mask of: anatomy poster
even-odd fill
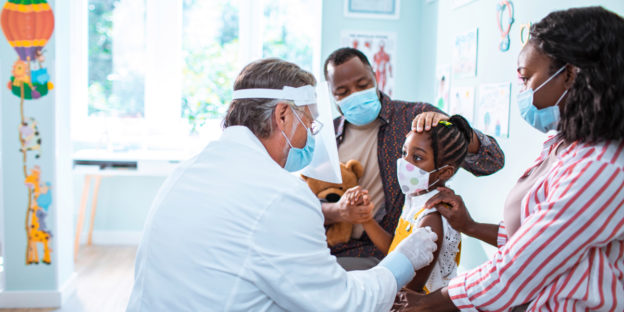
[[[476,76],[477,65],[478,31],[479,30],[475,29],[464,33],[458,34],[455,38],[453,45],[453,59],[452,57],[453,65],[453,78],[464,78]]]
[[[510,96],[511,83],[494,83],[492,84],[484,84],[479,87],[479,98],[477,103],[476,114],[477,117],[475,122],[478,129],[487,134],[499,137],[509,137],[509,122]]]
[[[450,110],[449,114],[453,115],[457,114],[462,116],[472,124],[474,121],[473,116],[474,118],[474,87],[453,87],[451,91]]]
[[[388,32],[363,32],[343,31],[341,38],[342,46],[355,48],[363,52],[367,57],[374,71],[379,89],[388,95],[393,96],[395,84],[394,82],[396,57],[396,33]]]

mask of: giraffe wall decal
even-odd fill
[[[38,129],[38,123],[33,117],[25,118],[24,100],[36,100],[46,95],[54,88],[47,71],[43,64],[45,60],[44,53],[44,47],[50,38],[54,28],[54,14],[46,0],[6,0],[0,14],[0,21],[3,33],[19,56],[13,65],[11,81],[6,85],[13,95],[20,97],[20,122],[18,127],[19,151],[22,155],[22,169],[24,177],[24,182],[28,192],[25,226],[27,239],[26,256],[26,265],[37,264],[41,261],[46,264],[51,264],[51,254],[50,241],[53,233],[47,228],[45,221],[51,202],[51,183],[41,183],[42,171],[39,165],[28,168],[29,153],[36,153],[33,160],[41,162],[42,154],[42,143],[41,134]],[[43,257],[39,258],[39,248],[41,244],[43,248]]]
[[[25,180],[25,184],[29,188],[29,192],[32,196],[28,213],[29,220],[27,234],[28,240],[26,264],[39,263],[38,248],[37,244],[42,244],[44,253],[42,260],[45,264],[50,264],[51,260],[49,242],[52,235],[45,224],[45,218],[47,215],[48,206],[51,201],[50,182],[43,185],[40,184],[40,170],[39,166],[35,166]]]

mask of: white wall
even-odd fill
[[[5,256],[4,247],[4,231],[0,229],[0,258],[1,256],[4,263],[4,254]],[[5,280],[4,264],[2,264],[2,272],[0,272],[0,291],[4,290]],[[2,200],[0,200],[0,224],[4,224],[4,204]],[[2,146],[3,138],[2,114],[2,110],[0,110],[0,146]],[[4,106],[3,105],[3,88],[0,88],[0,107]],[[0,178],[0,198],[3,198],[3,190],[2,179]],[[0,177],[2,177],[3,173],[2,166],[0,166]],[[3,72],[3,65],[0,61],[0,72]],[[2,159],[2,150],[0,147],[0,159]]]
[[[23,155],[20,151],[19,131],[20,119],[20,99],[5,88],[10,80],[12,65],[18,57],[14,50],[8,43],[4,35],[0,36],[0,130],[2,134],[0,174],[2,178],[0,184],[0,237],[3,249],[5,277],[3,282],[6,289],[0,292],[0,307],[57,307],[71,292],[67,286],[73,271],[73,261],[71,244],[72,228],[71,224],[72,208],[70,190],[67,178],[71,176],[71,167],[67,149],[69,145],[69,134],[67,126],[69,119],[68,91],[69,78],[66,69],[69,65],[70,59],[67,52],[71,51],[70,42],[66,35],[68,27],[67,18],[70,5],[67,1],[48,0],[55,17],[55,31],[46,45],[45,66],[56,88],[50,90],[48,94],[36,100],[25,100],[24,111],[25,118],[34,117],[38,124],[38,129],[42,140],[40,158],[34,157],[35,152],[30,152],[27,156],[27,167],[29,171],[37,164],[41,169],[40,183],[51,182],[52,204],[45,219],[47,227],[53,233],[50,241],[51,253],[51,264],[44,264],[41,259],[43,255],[42,249],[39,245],[39,264],[26,265],[27,232],[24,224],[28,206],[28,190],[24,183],[23,162]]]
[[[537,156],[545,136],[527,125],[519,116],[515,100],[516,60],[520,47],[519,34],[520,24],[541,19],[550,11],[577,6],[603,5],[619,14],[624,15],[624,1],[620,0],[554,0],[550,1],[528,0],[514,0],[516,21],[511,30],[511,49],[504,53],[498,50],[499,37],[496,22],[496,0],[478,0],[454,10],[450,9],[450,0],[436,0],[429,2],[422,0],[402,0],[399,20],[377,20],[346,18],[343,13],[344,0],[323,0],[321,64],[332,51],[340,47],[340,30],[395,31],[399,42],[397,61],[395,99],[431,102],[435,100],[435,64],[451,63],[451,43],[456,34],[472,28],[478,27],[478,46],[477,77],[451,81],[454,85],[474,86],[477,93],[480,83],[512,82],[510,110],[510,138],[497,138],[506,156],[506,165],[501,171],[491,176],[476,178],[461,170],[450,184],[463,196],[474,218],[483,222],[496,223],[502,219],[502,208],[507,194],[519,176]],[[145,216],[163,178],[153,177],[112,177],[103,179],[94,230],[101,232],[141,232]],[[474,240],[466,239],[463,244],[462,266],[470,268],[482,263],[493,250]],[[74,203],[79,204],[82,187],[82,176],[74,176]]]
[[[400,2],[400,14],[399,19],[377,19],[344,17],[344,0],[323,0],[321,44],[321,67],[330,53],[341,47],[341,31],[392,32],[397,34],[396,67],[392,69],[395,76],[395,87],[394,98],[409,101],[420,101],[434,96],[433,91],[428,85],[421,83],[427,80],[429,76],[434,74],[433,62],[428,61],[431,57],[435,57],[435,46],[423,46],[422,42],[431,41],[435,42],[436,3],[427,3],[421,0],[405,0]],[[319,72],[323,73],[322,67]],[[426,58],[426,62],[421,61]]]
[[[546,136],[531,127],[520,117],[515,98],[517,91],[517,56],[521,48],[520,35],[520,25],[530,21],[537,22],[552,11],[581,6],[600,5],[624,16],[624,1],[620,0],[591,1],[579,0],[555,0],[549,1],[531,0],[513,1],[515,12],[515,21],[510,32],[511,46],[508,52],[501,52],[498,47],[500,37],[496,22],[496,5],[498,1],[486,0],[478,0],[457,9],[451,9],[450,0],[439,0],[437,27],[437,63],[451,63],[452,53],[452,42],[456,34],[478,27],[478,39],[477,76],[473,78],[459,79],[452,78],[451,85],[456,86],[474,86],[477,94],[479,84],[505,82],[512,82],[509,138],[496,138],[507,157],[505,167],[494,175],[476,179],[465,171],[460,171],[450,184],[463,197],[470,212],[475,219],[482,222],[497,223],[502,219],[502,210],[507,193],[511,190],[517,179],[538,155]],[[485,261],[488,255],[496,249],[472,239],[464,239],[461,264],[464,268],[471,268]]]

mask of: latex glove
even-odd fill
[[[430,264],[434,260],[433,252],[437,249],[437,245],[435,242],[437,239],[437,235],[428,227],[415,229],[411,234],[399,243],[393,252],[399,252],[406,256],[413,266],[414,272]]]

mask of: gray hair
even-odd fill
[[[281,89],[285,86],[298,87],[306,85],[316,85],[316,81],[313,75],[293,63],[274,58],[268,58],[259,60],[251,63],[246,66],[237,77],[234,86],[234,90],[258,88],[277,89]],[[238,99],[232,101],[223,122],[223,127],[226,128],[230,126],[240,125],[248,127],[258,138],[266,138],[270,136],[273,130],[273,122],[272,115],[277,104],[281,102],[292,103],[292,101],[273,99],[265,99],[255,98],[253,99]],[[297,108],[293,104],[292,107]]]

